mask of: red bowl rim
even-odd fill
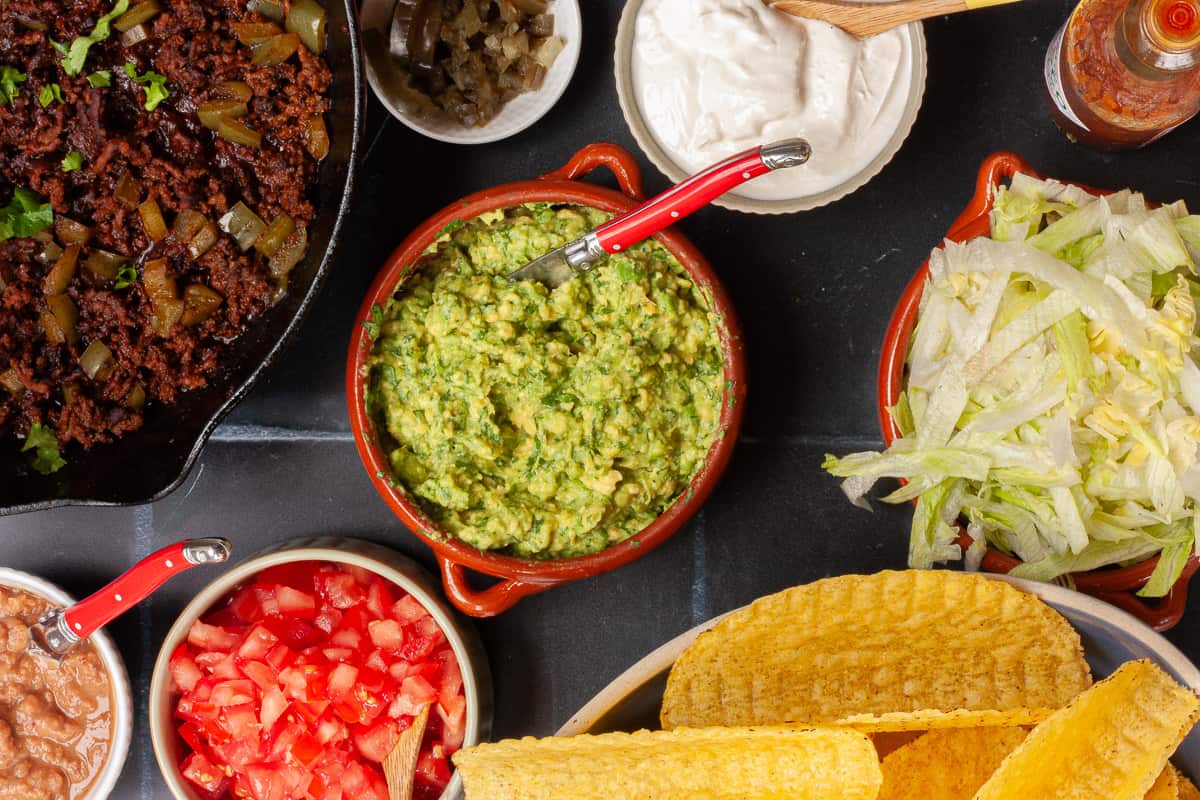
[[[1193,554],[1169,594],[1152,606],[1129,593],[1147,582],[1159,560],[1159,555],[1125,567],[1107,568],[1072,574],[1070,578],[1077,589],[1103,598],[1125,609],[1160,630],[1171,627],[1178,622],[1186,602],[1186,587],[1200,560]],[[885,446],[889,446],[902,434],[887,410],[897,402],[904,383],[903,375],[908,346],[916,321],[921,297],[929,272],[928,258],[906,286],[889,321],[882,346],[877,381],[877,411]],[[951,226],[945,239],[960,242],[990,233],[990,214],[1000,182],[1020,171],[1040,180],[1044,177],[1019,156],[1010,152],[997,152],[985,159],[978,174],[975,193],[968,205]],[[1006,573],[1021,564],[1020,560],[989,545],[982,564],[986,571]],[[1112,194],[1111,190],[1100,190],[1082,184],[1066,182],[1095,194]],[[971,542],[964,532],[958,540],[965,547]]]
[[[581,149],[564,168],[535,179],[505,184],[475,193],[443,208],[416,228],[390,255],[371,285],[356,316],[347,360],[346,385],[351,425],[358,452],[377,491],[406,526],[435,550],[449,591],[455,566],[465,566],[482,573],[521,582],[518,594],[523,595],[566,581],[595,575],[619,567],[653,550],[679,529],[707,498],[730,460],[739,433],[746,391],[745,358],[741,329],[729,297],[711,266],[691,242],[672,228],[653,236],[678,259],[711,302],[716,315],[725,368],[725,395],[720,422],[721,434],[713,441],[705,461],[685,492],[659,517],[639,533],[598,553],[554,560],[527,559],[481,551],[440,530],[403,492],[389,484],[389,464],[371,434],[374,425],[366,411],[364,369],[374,342],[362,324],[370,319],[373,306],[385,304],[410,270],[414,261],[447,225],[491,211],[533,202],[567,203],[593,207],[614,214],[631,210],[641,202],[640,171],[630,153],[612,144],[596,143]],[[573,179],[603,164],[616,172],[624,193]],[[453,590],[450,598],[463,607]],[[487,610],[464,608],[469,613]]]

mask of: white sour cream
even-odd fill
[[[863,170],[882,152],[901,123],[912,81],[913,42],[907,28],[896,29],[862,41],[827,23],[797,19],[771,9],[761,0],[645,0],[636,19],[632,55],[634,98],[651,133],[673,163],[691,173],[751,146],[800,135],[811,143],[814,152],[807,165],[763,176],[734,190],[740,197],[762,200],[781,200],[813,195],[838,186]]]

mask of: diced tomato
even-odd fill
[[[230,680],[219,684],[213,688],[211,699],[212,705],[221,706],[238,705],[253,702],[256,698],[255,686],[251,680],[239,679],[241,680]]]
[[[357,727],[352,735],[355,746],[364,757],[376,763],[381,763],[394,746],[400,735],[400,730],[395,721],[386,717],[369,727]]]
[[[451,651],[447,650],[437,653],[437,659],[441,666],[441,681],[438,686],[438,692],[439,702],[447,706],[452,702],[452,698],[462,695],[463,681],[461,670]]]
[[[359,670],[351,665],[343,663],[337,665],[329,674],[327,681],[327,690],[330,697],[339,700],[345,699],[351,695],[358,678]]]
[[[331,573],[318,577],[319,592],[333,608],[341,610],[349,609],[365,600],[365,593],[362,587],[351,574],[344,573]]]
[[[437,697],[437,692],[429,682],[419,675],[411,675],[403,681],[400,689],[401,694],[410,697],[421,706],[433,702]]]
[[[275,586],[275,593],[281,615],[311,619],[316,616],[316,601],[312,594],[300,591],[285,585]]]
[[[241,677],[241,672],[237,665],[237,657],[232,653],[230,653],[212,667],[211,673],[211,677],[217,680],[229,680],[236,679]]]
[[[291,664],[295,659],[295,653],[286,645],[280,644],[273,648],[267,655],[265,661],[278,672]]]
[[[240,620],[245,623],[252,622],[262,617],[261,608],[253,587],[247,587],[236,591],[227,608]]]
[[[305,732],[299,736],[293,744],[291,749],[291,753],[293,757],[306,766],[312,763],[322,752],[322,743],[317,740],[312,734]]]
[[[404,642],[404,632],[399,622],[391,619],[381,619],[370,622],[368,626],[368,632],[372,642],[376,647],[393,652],[399,651]]]
[[[269,567],[258,574],[255,581],[259,584],[280,585],[303,592],[311,592],[321,573],[315,573],[310,562],[290,562]]]
[[[222,708],[218,718],[221,725],[232,737],[248,740],[257,744],[261,727],[258,720],[255,706],[252,702],[236,706],[227,706]]]
[[[448,784],[451,776],[451,771],[448,761],[440,746],[435,745],[430,752],[423,753],[419,759],[416,770],[417,777],[427,783],[437,787],[443,787]]]
[[[203,676],[195,661],[182,647],[173,654],[169,662],[169,666],[173,685],[176,691],[191,692]]]
[[[332,645],[341,648],[356,650],[360,647],[364,637],[360,631],[350,627],[343,627],[333,633],[329,640]]]
[[[375,619],[384,619],[396,602],[396,598],[390,583],[377,576],[373,576],[368,589],[366,604],[368,610]]]
[[[278,682],[277,673],[265,663],[260,661],[247,661],[241,665],[242,673],[264,691],[277,687]]]
[[[287,710],[289,703],[281,690],[276,685],[264,690],[261,700],[259,712],[259,720],[264,729],[270,729],[275,723]]]
[[[346,738],[349,735],[347,726],[343,721],[334,717],[325,717],[318,724],[316,731],[316,738],[322,744],[339,741]]]
[[[316,630],[309,623],[297,618],[269,617],[263,621],[263,625],[280,640],[288,645],[293,649],[302,649],[320,643],[324,638],[324,634]]]
[[[286,800],[290,798],[301,797],[311,779],[301,767],[282,763],[249,765],[244,772],[248,780],[249,796],[255,800]]]
[[[465,734],[466,700],[463,695],[453,695],[447,704],[440,702],[436,706],[437,712],[443,723],[443,732],[442,736],[444,747],[449,754],[461,748]]]
[[[224,792],[228,784],[228,780],[223,771],[214,766],[206,757],[198,753],[191,753],[183,761],[181,770],[184,777],[194,785],[205,798],[217,798]]]
[[[206,651],[216,651],[229,652],[238,644],[239,638],[237,634],[220,627],[207,624],[197,619],[189,630],[187,642],[199,650]]]
[[[411,595],[407,594],[394,604],[391,609],[391,616],[398,621],[405,624],[417,621],[425,617],[430,616],[428,611]]]
[[[237,655],[244,659],[262,660],[279,642],[279,638],[263,625],[259,624],[251,628],[244,638],[237,651]]]
[[[386,784],[380,774],[372,768],[363,765],[357,762],[350,762],[342,776],[341,783],[344,796],[360,800],[384,800],[388,799]]]
[[[335,663],[346,661],[354,656],[355,651],[349,648],[332,647],[322,648],[322,653],[328,661]]]
[[[403,643],[396,653],[403,660],[411,662],[423,662],[430,656],[439,643],[437,638],[425,635],[418,629],[420,622],[409,627]]]
[[[259,759],[259,744],[256,737],[250,738],[242,738],[234,736],[227,741],[212,746],[212,751],[218,762],[229,766],[236,770],[240,770]]]
[[[331,606],[321,606],[313,621],[313,625],[327,634],[332,634],[340,626],[343,616],[341,611]]]

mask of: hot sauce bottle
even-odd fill
[[[1046,92],[1055,121],[1069,138],[1101,150],[1131,149],[1147,145],[1200,112],[1200,0],[1082,0],[1050,44],[1045,64]]]

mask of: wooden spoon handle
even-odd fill
[[[848,0],[774,0],[769,4],[777,10],[801,17],[826,21],[838,26],[855,36],[866,37],[875,35],[907,23],[932,17],[1014,2],[1019,0],[899,0],[885,3],[855,2]]]

